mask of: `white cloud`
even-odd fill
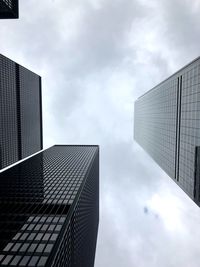
[[[177,234],[177,232],[183,231],[183,227],[181,215],[181,209],[180,205],[182,204],[180,200],[176,197],[171,196],[171,195],[172,194],[159,196],[158,194],[154,194],[148,203],[148,207],[160,217],[168,230],[173,231]]]
[[[1,21],[0,36],[0,52],[43,76],[43,98],[44,142],[46,146],[56,143],[85,143],[100,144],[101,168],[101,213],[96,266],[149,266],[175,267],[180,266],[199,267],[199,209],[184,194],[159,168],[133,140],[133,100],[199,54],[199,1],[161,0],[163,1],[103,0],[79,0],[71,1],[67,0],[41,1],[30,0],[20,2],[20,21]],[[146,205],[149,213],[143,213]]]

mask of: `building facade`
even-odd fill
[[[137,99],[135,103],[134,112],[134,138],[149,154],[170,177],[200,206],[200,130],[200,57],[193,61],[161,83]]]
[[[50,148],[4,171],[0,175],[0,266],[50,266],[93,267],[94,265],[97,236],[99,219],[99,150],[98,146],[62,146],[58,145]]]
[[[0,19],[15,19],[19,17],[19,13],[18,0],[0,0]]]
[[[42,105],[41,82],[41,77],[4,56],[0,54],[0,169],[5,167],[13,163],[42,149],[43,148],[42,125]]]

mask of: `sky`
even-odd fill
[[[100,220],[96,254],[95,267],[113,266],[118,267],[178,267],[199,267],[200,259],[200,209],[159,167],[133,139],[133,128],[134,102],[139,96],[200,55],[199,47],[200,39],[200,0],[72,0],[28,0],[20,2],[20,20],[0,20],[0,53],[6,56],[42,76],[44,147],[56,144],[100,144]]]

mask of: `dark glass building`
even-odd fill
[[[99,150],[98,146],[64,146],[56,145],[0,173],[0,266],[49,266],[93,267],[94,264],[99,218]]]
[[[137,99],[135,103],[134,120],[134,138],[151,156],[159,165],[200,207],[200,58],[198,58],[146,93]]]
[[[0,54],[0,169],[5,167],[15,162],[40,150],[43,148],[42,127],[42,106],[41,83],[41,77],[4,56]]]
[[[18,4],[18,0],[0,0],[0,19],[15,19],[19,17],[19,11]]]

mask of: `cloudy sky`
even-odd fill
[[[200,31],[200,0],[72,0],[20,0],[20,20],[0,20],[0,53],[14,60],[41,75],[43,79],[43,110],[44,142],[45,148],[55,144],[99,144],[101,151],[101,177],[100,222],[95,267],[135,267],[178,267],[200,267],[200,210],[157,165],[133,139],[133,107],[135,99],[168,76],[199,55]]]

